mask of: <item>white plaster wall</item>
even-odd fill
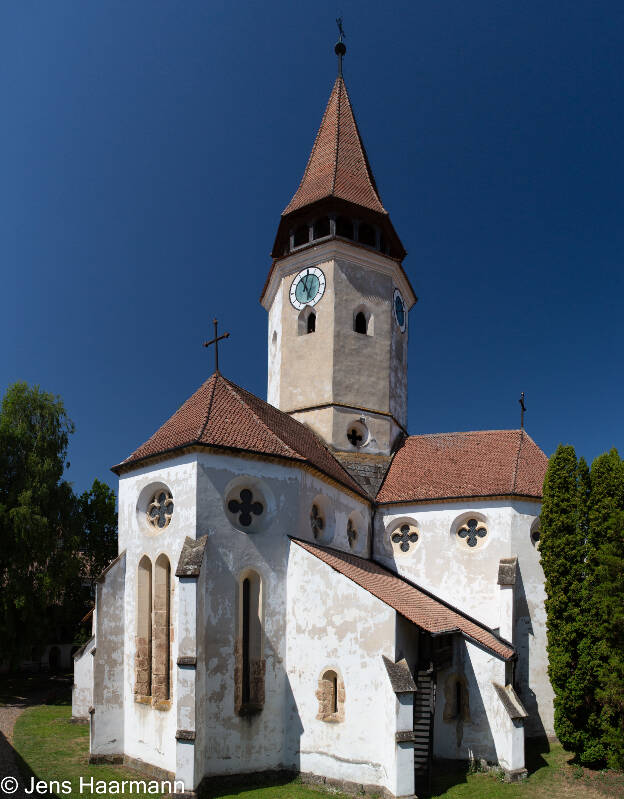
[[[530,538],[530,529],[540,513],[540,503],[519,502],[514,504],[512,535],[514,554],[518,554],[519,566],[519,577],[514,592],[514,643],[518,650],[515,679],[516,690],[529,715],[525,723],[527,737],[554,736],[554,713],[553,706],[554,694],[548,677],[547,636],[546,624],[544,576],[539,557],[539,547],[532,544]]]
[[[507,759],[510,748],[509,718],[492,684],[494,681],[504,686],[506,670],[504,661],[475,645],[457,636],[454,643],[453,664],[450,668],[438,671],[434,728],[434,755],[439,758],[458,759],[484,759],[491,763],[499,763],[504,768],[511,768]],[[444,721],[445,695],[445,683],[451,674],[463,675],[466,679],[470,706],[470,721],[456,720]]]
[[[296,746],[297,767],[303,772],[364,784],[384,786],[394,793],[397,785],[395,732],[398,712],[397,703],[381,655],[393,660],[395,655],[395,611],[294,543],[291,548],[288,578],[288,628],[287,665],[289,685],[297,703],[289,734]],[[318,702],[316,695],[319,677],[326,669],[335,669],[341,675],[345,688],[345,718],[343,722],[333,723],[317,720]]]
[[[286,591],[290,535],[313,539],[310,523],[310,511],[313,502],[321,497],[331,509],[326,530],[327,538],[333,545],[348,548],[346,533],[348,517],[355,512],[360,513],[367,527],[369,512],[367,503],[338,489],[310,473],[290,464],[222,454],[199,453],[197,483],[198,504],[197,535],[209,535],[206,551],[204,583],[198,603],[198,642],[204,636],[202,650],[198,650],[196,723],[204,742],[196,741],[196,776],[250,772],[295,765],[297,744],[296,708],[285,667],[287,610]],[[234,679],[236,621],[238,581],[248,568],[255,570],[262,578],[263,604],[263,656],[266,661],[264,709],[257,715],[241,717],[235,713]],[[258,532],[238,529],[226,507],[231,486],[250,487],[262,499],[264,507]],[[364,528],[357,547],[363,551],[368,546]]]
[[[173,773],[176,766],[177,693],[176,688],[176,663],[178,652],[178,638],[175,628],[175,620],[179,618],[178,583],[175,572],[185,537],[196,538],[197,455],[190,453],[160,463],[135,470],[122,476],[119,483],[119,546],[126,549],[127,568],[126,572],[124,694],[125,754]],[[171,674],[171,704],[167,710],[157,709],[147,704],[137,703],[134,698],[137,591],[137,575],[138,563],[145,554],[150,558],[153,571],[156,560],[161,553],[167,554],[171,567],[171,596],[170,615],[174,623],[170,654],[172,667]],[[157,533],[145,520],[144,498],[163,485],[170,489],[174,503],[174,510],[170,525]]]
[[[500,558],[518,555],[518,581],[513,590],[513,643],[519,651],[514,685],[530,716],[526,723],[527,735],[553,734],[553,695],[547,673],[546,632],[544,577],[539,561],[539,553],[530,540],[531,525],[539,514],[540,503],[536,501],[501,499],[424,504],[385,506],[377,512],[373,548],[373,558],[493,629],[501,627],[501,614],[511,613],[508,589],[501,589],[497,582]],[[471,548],[451,531],[458,518],[467,518],[474,512],[487,523],[488,535],[477,547]],[[416,523],[420,540],[405,553],[397,552],[391,546],[390,536],[395,526],[403,521]]]
[[[268,376],[267,401],[274,406],[279,407],[280,399],[280,371],[282,356],[282,326],[281,321],[282,317],[283,295],[283,291],[278,291],[268,313]]]
[[[72,718],[89,719],[89,709],[93,704],[93,658],[92,651],[95,645],[95,636],[92,637],[85,646],[80,656],[74,658],[74,682],[72,692]]]

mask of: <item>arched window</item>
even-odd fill
[[[296,247],[301,246],[309,242],[309,228],[307,223],[300,226],[295,230],[294,237],[294,246]]]
[[[343,217],[336,217],[336,235],[339,236],[353,240],[354,236],[353,225],[352,221],[347,218]]]
[[[299,313],[297,323],[297,331],[298,335],[306,335],[310,333],[314,333],[316,330],[316,319],[317,315],[311,306],[305,306]]]
[[[162,554],[156,559],[154,574],[153,625],[152,633],[154,654],[152,661],[152,695],[155,703],[170,700],[170,576],[171,570],[169,561],[166,555]]]
[[[355,332],[366,335],[367,333],[367,322],[365,314],[361,311],[356,314],[354,322],[354,328]]]
[[[324,217],[315,221],[313,228],[313,238],[316,239],[322,238],[330,235],[330,221],[328,217]]]
[[[375,247],[376,243],[376,236],[374,228],[370,225],[366,223],[363,223],[359,226],[358,237],[359,242],[368,246]]]
[[[235,697],[236,712],[242,715],[247,715],[258,712],[262,709],[264,702],[264,689],[265,661],[262,656],[262,602],[261,579],[255,572],[248,572],[239,583],[238,631],[236,644]]]
[[[314,312],[311,312],[308,317],[307,322],[307,333],[311,333],[315,332],[316,324],[315,326],[316,320],[316,316]]]
[[[152,648],[152,622],[151,618],[152,606],[152,565],[149,557],[145,556],[139,561],[137,577],[137,609],[135,647],[135,686],[134,693],[137,698],[151,696]]]
[[[319,680],[316,695],[319,702],[319,707],[317,715],[317,719],[328,722],[340,722],[344,720],[344,712],[345,692],[343,683],[337,671],[333,669],[329,669],[322,674]]]

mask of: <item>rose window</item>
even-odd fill
[[[147,519],[150,525],[157,529],[163,529],[169,525],[174,509],[174,505],[171,493],[168,490],[160,489],[154,495],[148,506],[147,513]]]
[[[251,525],[254,515],[258,516],[263,513],[264,507],[262,503],[254,499],[252,491],[246,488],[240,491],[239,500],[235,499],[231,499],[228,503],[228,509],[232,514],[237,515],[239,524],[246,527]]]
[[[413,527],[406,523],[400,526],[400,528],[391,535],[391,541],[403,552],[408,552],[412,544],[416,544],[419,537],[417,532]]]
[[[469,519],[466,523],[459,528],[457,534],[460,538],[465,539],[468,546],[472,548],[476,546],[480,538],[484,538],[487,534],[487,529],[484,524],[476,519]]]

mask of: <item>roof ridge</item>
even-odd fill
[[[220,372],[216,372],[205,382],[209,382],[213,377],[214,379],[212,387],[212,391],[209,399],[204,421],[200,427],[196,440],[200,442],[205,430],[209,420],[218,379],[220,376]]]
[[[334,168],[330,192],[330,196],[334,196],[336,185],[336,180],[338,168],[340,137],[340,126],[341,100],[342,90],[344,86],[344,81],[340,75],[335,82],[338,87],[337,98],[337,112],[336,117],[337,121],[334,154]]]
[[[310,433],[321,448],[324,449],[344,474],[350,481],[354,479],[332,452],[325,442],[316,434],[314,430],[295,419],[289,414],[265,401],[243,388],[233,383],[226,378],[223,378],[232,388],[235,392],[242,392],[251,395],[254,400],[262,402],[279,415],[281,415],[296,423]],[[270,429],[254,412],[254,414],[260,423],[279,441],[292,452],[297,460],[309,461],[299,453],[294,450]],[[237,398],[241,401],[240,397]]]
[[[347,106],[351,113],[355,130],[364,160],[366,169],[365,170],[367,179],[370,186],[379,201],[384,213],[388,214],[387,211],[383,205],[373,172],[369,161],[368,154],[363,141],[352,104],[350,98],[346,84],[343,79],[344,92],[345,92],[347,99]]]
[[[230,381],[226,378],[222,377],[228,389],[238,402],[248,408],[257,420],[264,430],[268,432],[273,439],[286,448],[294,459],[306,461],[307,459],[294,450],[265,423],[238,392],[240,391],[248,393],[256,399],[260,399]]]
[[[516,428],[503,428],[499,429],[490,429],[474,430],[460,431],[462,430],[455,431],[432,433],[428,433],[412,434],[407,436],[405,440],[412,438],[417,438],[434,437],[446,435],[466,435],[473,434],[496,433],[507,433],[520,432],[520,429]]]
[[[512,477],[512,481],[511,490],[514,494],[516,490],[517,479],[520,455],[522,449],[523,443],[523,431],[521,428],[520,434],[514,469]]]

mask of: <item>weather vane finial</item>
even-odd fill
[[[218,345],[219,341],[224,339],[229,338],[230,334],[228,332],[219,336],[218,333],[218,323],[216,318],[213,320],[214,328],[215,337],[210,341],[204,342],[203,346],[208,347],[214,344],[215,348],[215,372],[219,373]]]
[[[339,16],[336,20],[339,32],[339,39],[335,46],[335,52],[338,57],[338,73],[341,78],[342,76],[342,61],[343,57],[346,53],[346,47],[343,42],[343,38],[346,38],[343,28],[343,18]]]

